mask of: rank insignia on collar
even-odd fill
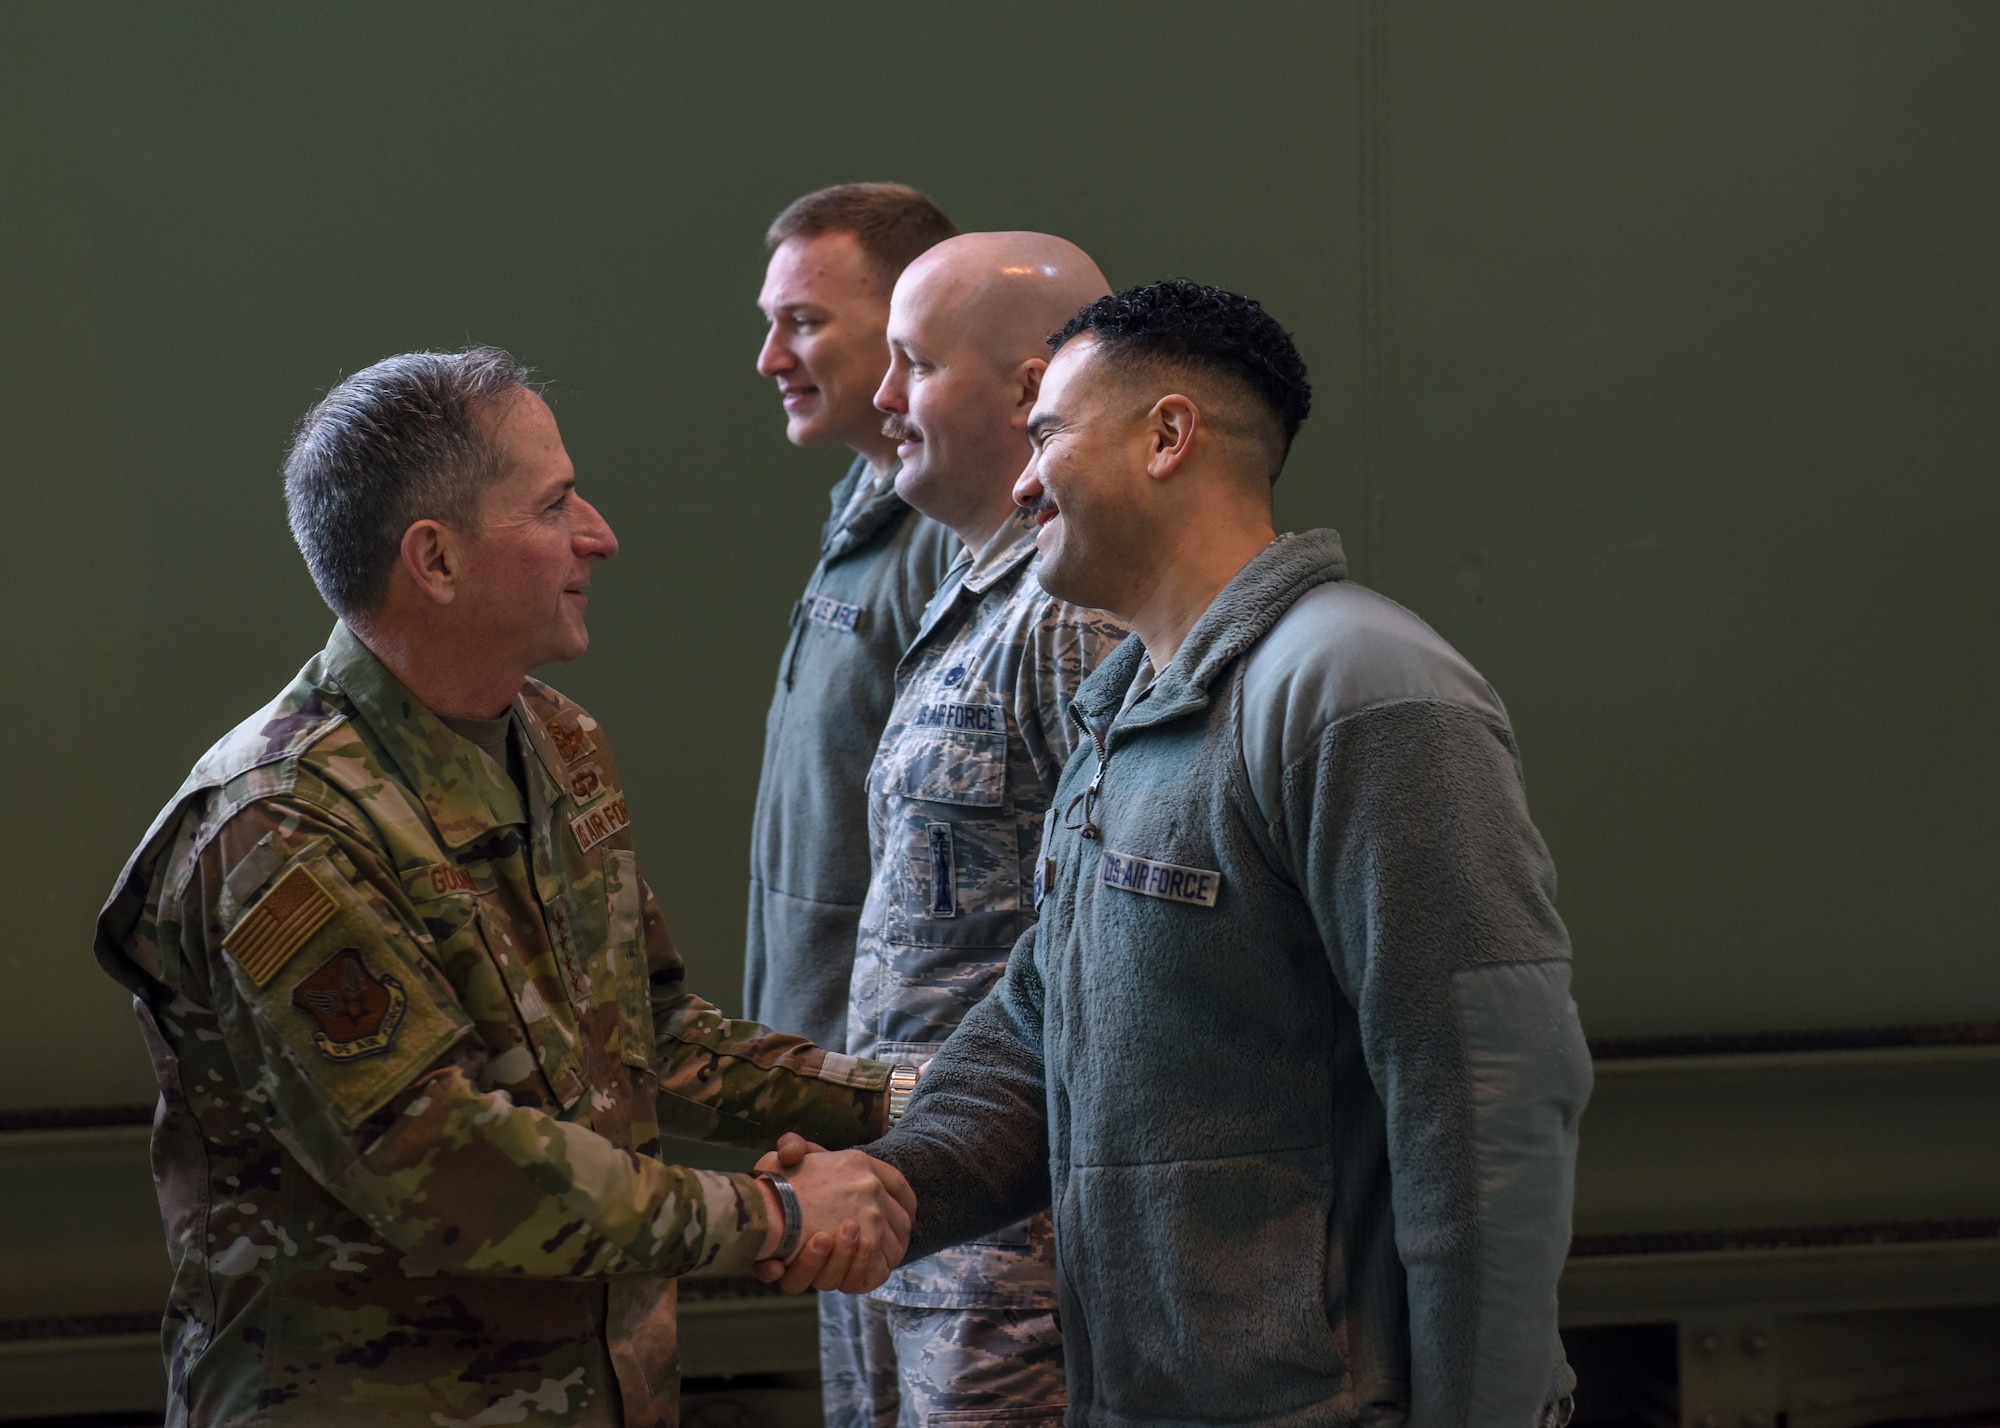
[[[585,755],[595,750],[596,745],[587,732],[574,719],[565,718],[545,725],[550,737],[565,764],[574,764]]]
[[[358,948],[343,948],[298,984],[292,995],[292,1004],[314,1020],[313,1045],[324,1055],[339,1062],[357,1059],[388,1049],[400,1029],[407,1006],[407,996],[399,980],[389,975],[378,976],[370,972]]]

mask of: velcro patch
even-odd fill
[[[884,1071],[879,1065],[870,1062],[865,1065],[860,1059],[850,1055],[828,1051],[824,1055],[818,1076],[821,1081],[862,1089],[879,1089],[884,1083]]]
[[[359,948],[343,948],[298,984],[292,995],[293,1005],[313,1019],[312,1043],[321,1054],[336,1061],[349,1061],[382,1052],[392,1045],[403,1022],[409,1001],[401,983],[394,975],[375,975],[368,967]]]
[[[560,756],[566,764],[573,764],[596,749],[596,745],[579,720],[563,719],[546,725],[546,729]]]
[[[579,807],[589,804],[606,792],[608,787],[597,764],[591,763],[571,771],[569,775],[569,795]]]
[[[571,827],[582,851],[587,852],[598,844],[629,826],[630,821],[625,798],[620,794],[615,794],[598,806],[579,815],[571,820]]]
[[[223,945],[256,987],[264,987],[284,964],[337,910],[337,902],[303,865],[295,867],[250,908],[224,939]]]
[[[805,602],[807,618],[813,622],[832,629],[850,633],[855,632],[864,613],[863,607],[840,602],[824,596],[817,596]]]
[[[1197,869],[1126,855],[1106,849],[1102,856],[1101,881],[1106,886],[1160,899],[1213,908],[1216,904],[1221,876],[1217,871]]]

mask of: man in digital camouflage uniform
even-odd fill
[[[891,289],[910,260],[958,230],[925,196],[900,184],[839,185],[800,197],[775,219],[765,239],[772,251],[759,304],[769,324],[756,369],[777,383],[795,446],[847,446],[856,458],[833,492],[818,563],[794,611],[769,712],[753,826],[744,987],[747,1016],[829,1046],[842,1044],[856,929],[868,880],[864,779],[893,696],[895,664],[915,635],[922,610],[958,551],[948,528],[911,510],[895,489],[895,449],[872,402],[890,360],[885,333]]]
[[[393,357],[345,381],[305,418],[286,467],[291,523],[315,580],[342,623],[291,686],[208,752],[150,829],[100,917],[97,956],[132,991],[162,1091],[152,1150],[174,1278],[164,1326],[174,1424],[670,1424],[676,1419],[675,1275],[744,1272],[790,1237],[778,1188],[743,1175],[684,1170],[659,1160],[662,1133],[755,1146],[788,1127],[845,1146],[884,1128],[887,1068],[723,1017],[684,988],[682,965],[635,863],[623,789],[602,728],[526,670],[583,653],[585,586],[616,538],[579,494],[552,415],[504,352]],[[817,1284],[866,1287],[900,1254],[907,1221],[899,1178],[850,1151],[839,1175],[793,1177],[809,1258],[839,1241]]]
[[[1127,632],[1116,620],[1051,598],[1036,580],[1034,531],[1009,494],[1029,454],[1024,429],[1045,363],[1046,335],[1083,304],[1109,291],[1095,264],[1075,245],[1039,233],[966,234],[929,250],[897,282],[890,321],[891,367],[876,399],[900,443],[898,487],[913,506],[954,529],[967,550],[944,581],[897,673],[897,697],[867,781],[872,875],[856,947],[847,1046],[852,1054],[922,1064],[999,978],[1011,946],[1033,917],[1033,856],[1055,783],[1079,734],[1066,715],[1070,695]],[[1061,1421],[1065,1397],[1049,1222],[1046,1214],[899,1269],[869,1298],[832,1293],[822,1298],[822,1361],[829,1428],[920,1428],[939,1412],[999,1415],[1016,1424]]]

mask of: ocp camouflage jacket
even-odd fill
[[[722,1016],[683,986],[683,967],[635,864],[623,791],[602,731],[585,711],[532,680],[511,708],[525,787],[424,709],[343,624],[285,692],[208,752],[150,829],[100,917],[98,959],[131,990],[162,1092],[152,1153],[175,1279],[164,1325],[173,1423],[672,1423],[677,1416],[674,1275],[746,1270],[766,1231],[762,1196],[748,1177],[675,1168],[658,1159],[661,1134],[765,1146],[786,1128],[838,1145],[873,1138],[884,1120],[883,1068]]]
[[[1057,779],[1079,735],[1067,714],[1071,696],[1127,632],[1113,617],[1056,600],[1038,582],[1034,525],[1024,514],[1011,519],[978,556],[962,555],[925,611],[922,627],[897,672],[897,696],[869,774],[868,806],[872,877],[856,943],[847,1045],[850,1052],[883,1060],[924,1062],[998,980],[1013,942],[1033,920],[1034,855]],[[1048,1308],[1056,1301],[1048,1217],[1039,1216],[897,1269],[876,1296],[923,1308]]]

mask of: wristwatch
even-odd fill
[[[802,1237],[802,1213],[795,1189],[786,1177],[772,1172],[759,1172],[758,1177],[771,1185],[779,1202],[783,1218],[783,1231],[779,1244],[768,1258],[788,1262],[797,1251]]]
[[[900,1063],[893,1066],[888,1077],[888,1125],[893,1128],[906,1112],[921,1075],[921,1070],[916,1064]]]

